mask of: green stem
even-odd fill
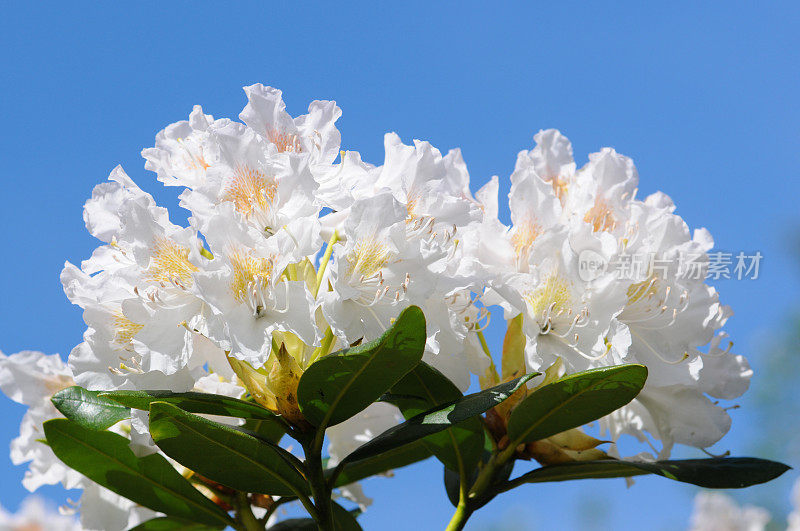
[[[479,341],[484,352],[490,361],[490,365],[489,369],[495,378],[496,382],[500,382],[500,378],[493,360],[490,348],[489,347],[484,335],[482,331],[479,330],[476,332],[479,339]]]
[[[304,445],[306,457],[306,466],[308,470],[308,479],[314,501],[314,506],[316,510],[316,521],[319,528],[323,531],[334,531],[334,525],[331,498],[331,490],[328,486],[325,479],[321,455],[321,444],[317,444],[317,437],[311,443]]]
[[[246,493],[242,492],[237,492],[236,496],[237,516],[238,521],[242,524],[244,530],[249,531],[264,531],[264,527],[253,514],[251,506]]]
[[[469,498],[472,499],[481,495],[490,484],[498,464],[496,459],[497,455],[493,455],[482,469],[478,476],[469,493]]]
[[[446,531],[458,531],[463,529],[468,519],[474,511],[468,507],[466,500],[461,500],[456,508],[456,510],[446,528]]]
[[[338,234],[335,230],[327,245],[326,250],[320,262],[319,269],[316,276],[316,288],[313,295],[316,297],[323,279],[324,273],[332,255],[334,245],[338,239]]]
[[[259,520],[265,527],[269,519],[280,506],[288,502],[296,500],[296,498],[290,496],[282,497],[275,500],[271,506],[267,510],[266,514]]]
[[[459,502],[448,526],[446,531],[459,530],[463,528],[467,520],[474,510],[470,505],[469,492],[469,486],[463,462],[460,458],[458,462],[459,474]]]

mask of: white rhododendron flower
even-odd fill
[[[29,496],[24,500],[16,513],[10,513],[0,506],[0,530],[5,531],[79,531],[84,529],[73,516],[59,514],[56,510],[50,507],[41,499],[35,496]]]
[[[341,136],[335,124],[342,111],[331,101],[312,101],[308,113],[294,118],[286,110],[279,90],[258,84],[245,88],[248,101],[238,120],[216,119],[196,105],[189,117],[158,132],[154,146],[141,153],[163,185],[183,187],[179,205],[190,212],[188,227],[173,224],[168,213],[118,166],[95,188],[84,209],[86,228],[102,243],[80,266],[66,263],[60,278],[68,299],[81,308],[87,328],[67,361],[30,352],[0,358],[0,386],[12,399],[30,406],[12,448],[12,460],[31,463],[25,487],[59,483],[85,489],[80,505],[84,526],[127,528],[139,513],[60,463],[45,444],[38,443],[42,421],[60,416],[48,400],[58,389],[77,384],[90,390],[193,390],[253,400],[302,428],[305,421],[298,403],[298,379],[315,360],[341,349],[378,339],[407,306],[418,306],[426,316],[425,360],[465,392],[476,378],[485,388],[526,372],[547,372],[547,379],[598,367],[631,363],[645,364],[649,372],[647,383],[637,399],[599,421],[614,442],[626,433],[647,444],[652,453],[645,458],[666,458],[676,443],[705,449],[729,431],[731,419],[718,401],[735,399],[747,389],[752,372],[744,357],[731,353],[723,327],[732,312],[704,282],[713,240],[704,228],[691,232],[665,194],[636,199],[639,177],[633,161],[608,147],[577,167],[569,140],[556,130],[539,131],[532,150],[519,152],[508,193],[509,226],[502,221],[496,176],[475,192],[459,149],[443,154],[425,140],[404,144],[394,132],[384,136],[384,161],[370,164],[356,151],[340,151]],[[380,402],[328,430],[328,454],[333,465],[357,447],[403,419],[396,407]],[[497,373],[483,331],[489,325],[490,307],[501,308],[510,341],[521,349],[519,366]],[[148,413],[135,410],[123,431],[138,456],[159,451],[148,433]],[[619,454],[613,445],[602,452],[579,430],[570,430],[563,447],[570,460]],[[512,399],[490,430],[500,445]],[[340,490],[363,506],[368,505],[357,484]],[[122,515],[101,508],[117,504],[129,512]],[[213,416],[214,420],[241,425],[241,420]]]
[[[712,241],[707,231],[700,229],[691,234],[669,198],[659,192],[642,201],[635,198],[638,174],[631,160],[609,149],[590,155],[588,164],[576,170],[569,141],[554,129],[537,133],[535,149],[519,154],[509,197],[512,225],[506,228],[497,219],[483,222],[480,234],[496,243],[488,253],[479,247],[476,253],[487,269],[487,302],[501,304],[508,319],[522,314],[528,370],[542,370],[560,361],[568,372],[624,363],[642,363],[650,371],[645,388],[632,403],[599,421],[614,440],[626,432],[643,441],[661,440],[661,448],[653,448],[658,458],[667,458],[676,442],[702,448],[715,444],[730,429],[730,417],[715,399],[734,399],[746,391],[752,371],[744,358],[733,354],[720,343],[727,335],[719,330],[733,312],[719,303],[716,291],[704,283]]]
[[[100,486],[63,464],[46,444],[39,441],[45,436],[41,425],[47,420],[62,417],[50,401],[53,394],[75,384],[70,370],[57,354],[49,355],[32,351],[25,351],[7,356],[0,352],[0,388],[8,397],[29,407],[21,424],[19,436],[11,442],[11,457],[14,464],[30,463],[22,483],[28,490],[33,491],[44,485],[62,484],[66,489],[84,489],[77,507],[80,511],[80,527],[71,518],[66,519],[51,515],[46,518],[42,505],[34,498],[15,516],[8,516],[10,529],[36,529],[38,524],[43,529],[82,529],[102,531],[125,530],[155,516],[154,512],[140,506]],[[129,425],[124,427],[117,425],[114,430],[122,434],[131,429]],[[4,524],[6,515],[0,514],[0,523]],[[30,527],[26,527],[21,524],[26,522]]]
[[[696,495],[694,502],[694,508],[689,527],[690,531],[763,531],[771,519],[769,512],[762,508],[750,505],[739,506],[730,496],[717,492],[708,492],[704,491]]]
[[[74,488],[82,482],[82,476],[62,463],[53,453],[49,447],[37,441],[43,437],[41,426],[45,420],[62,416],[48,399],[55,393],[74,384],[71,372],[57,354],[49,355],[32,351],[23,351],[10,356],[0,353],[0,388],[9,398],[28,407],[20,427],[20,435],[11,442],[11,459],[14,464],[30,463],[22,484],[31,492],[42,486],[61,483],[68,489]]]

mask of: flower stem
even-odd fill
[[[458,531],[463,529],[468,519],[474,511],[468,507],[467,501],[462,499],[459,503],[445,531]]]
[[[236,496],[237,518],[246,531],[263,531],[264,527],[257,519],[253,513],[251,506],[246,493],[242,492],[237,492]]]
[[[494,384],[499,383],[500,378],[493,360],[490,348],[489,347],[484,335],[482,331],[479,330],[476,332],[478,337],[482,348],[484,352],[488,358],[490,363],[487,373],[493,378]]]
[[[316,510],[315,520],[320,530],[325,531],[334,531],[334,525],[331,498],[331,490],[328,486],[325,479],[321,455],[321,444],[316,444],[316,438],[309,444],[304,444],[304,448],[306,456],[306,466],[308,470],[308,479],[314,501],[314,506]]]
[[[338,241],[338,234],[335,230],[329,241],[325,252],[320,262],[319,269],[316,276],[316,288],[313,295],[316,297],[319,291],[324,275],[324,273],[331,258],[334,244]]]

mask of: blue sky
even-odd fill
[[[461,146],[476,188],[497,173],[505,194],[517,151],[531,147],[532,135],[542,128],[557,127],[571,139],[580,165],[588,153],[608,145],[634,158],[640,173],[642,196],[658,189],[670,195],[691,227],[709,227],[720,250],[763,253],[764,259],[758,281],[722,281],[716,285],[736,313],[728,326],[737,352],[747,354],[758,372],[763,339],[778,329],[797,305],[798,280],[792,235],[798,224],[800,121],[799,4],[790,2],[759,4],[727,1],[655,4],[635,1],[588,7],[580,3],[556,2],[534,5],[407,2],[394,6],[281,3],[140,2],[130,6],[83,2],[6,4],[0,23],[0,111],[7,128],[0,146],[0,250],[0,349],[9,354],[25,348],[66,354],[79,342],[84,328],[80,313],[64,298],[58,278],[64,260],[79,262],[97,245],[82,227],[81,207],[93,188],[118,162],[164,205],[175,205],[175,191],[163,191],[138,154],[166,124],[185,118],[195,103],[214,115],[235,117],[246,102],[241,87],[259,81],[282,89],[291,114],[302,113],[312,99],[335,99],[345,112],[339,123],[345,149],[359,150],[371,163],[383,161],[382,134],[394,130],[406,141],[425,138],[443,150]],[[560,528],[673,529],[685,526],[695,489],[656,479],[643,479],[630,489],[614,480],[521,489],[493,502],[474,518],[473,528]],[[377,502],[362,519],[368,529],[434,528],[447,522],[451,510],[441,488],[441,469],[431,462],[364,485]],[[718,448],[745,454],[753,443],[757,421],[744,395],[734,416],[734,429]],[[19,484],[24,469],[0,457],[0,504],[15,509],[26,493]],[[16,433],[23,408],[0,398],[0,447],[5,448]],[[64,492],[54,487],[41,492],[62,503]],[[761,486],[742,495],[756,497]],[[488,338],[497,346],[498,332]]]

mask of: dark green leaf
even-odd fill
[[[337,531],[361,531],[361,527],[352,513],[336,503],[332,501],[333,511],[334,529]],[[268,528],[269,531],[317,531],[318,527],[312,518],[293,518],[281,521]]]
[[[376,341],[340,351],[320,359],[307,368],[300,380],[298,388],[298,401],[303,415],[314,425],[324,428],[344,421],[366,408],[388,390],[421,360],[426,340],[426,328],[424,315],[418,307],[412,306],[403,310],[391,327]]]
[[[632,364],[590,370],[570,375],[542,387],[532,392],[514,408],[509,419],[508,433],[512,447],[522,443],[543,439],[598,419],[624,406],[636,397],[643,386],[647,377],[647,367]]]
[[[667,478],[708,488],[741,488],[763,483],[778,477],[791,468],[784,464],[759,458],[740,457],[730,458],[695,459],[648,462],[613,460],[588,461],[543,467],[532,471],[512,481],[514,486],[524,483],[535,483],[585,479],[627,477],[648,474],[656,474]]]
[[[387,400],[399,407],[405,418],[409,419],[436,406],[461,399],[464,395],[452,382],[437,370],[421,361],[417,366],[396,384],[392,388]],[[442,432],[429,435],[422,440],[436,457],[447,467],[456,472],[463,470],[468,474],[477,464],[483,452],[484,434],[482,423],[477,416],[468,419]]]
[[[153,402],[150,411],[150,432],[156,444],[169,456],[188,468],[212,480],[240,491],[283,496],[289,496],[308,491],[306,481],[294,465],[296,458],[278,446],[235,429],[186,412],[174,405],[163,402]]]
[[[242,428],[264,439],[276,444],[280,441],[285,433],[285,425],[276,417],[271,419],[247,419],[243,425]]]
[[[530,379],[539,373],[533,373],[498,385],[489,389],[468,395],[458,400],[438,406],[416,416],[397,426],[391,428],[358,448],[352,453],[343,460],[349,462],[367,458],[404,445],[430,435],[447,429],[468,419],[481,414],[505,400]]]
[[[44,423],[44,433],[55,455],[67,465],[104,487],[139,504],[170,516],[213,526],[226,526],[232,523],[230,517],[216,505],[204,496],[185,479],[160,454],[152,454],[138,459],[129,448],[129,439],[112,432],[91,430],[67,419],[54,419]]]
[[[343,486],[379,474],[415,463],[431,457],[431,452],[420,440],[365,459],[347,463],[338,477],[334,486]],[[333,473],[334,469],[325,470],[328,477]]]
[[[220,529],[222,527],[210,527],[205,525],[170,517],[158,517],[144,522],[129,530],[130,531],[208,531]]]
[[[449,500],[454,507],[458,506],[460,495],[460,479],[458,474],[444,467],[444,480],[445,490]],[[510,476],[513,470],[514,464],[514,460],[510,460],[499,466],[494,472],[490,484],[504,484]],[[487,494],[470,500],[470,506],[476,509],[480,508],[490,501],[496,494],[490,490]],[[473,486],[480,470],[473,470],[467,481],[469,487]],[[486,455],[484,461],[488,461],[490,455]]]
[[[254,403],[222,395],[198,392],[183,392],[179,393],[163,390],[149,390],[145,391],[115,391],[102,393],[101,395],[130,408],[148,411],[151,403],[156,401],[169,403],[189,412],[194,413],[253,419],[277,420],[277,416],[270,411]]]
[[[334,528],[338,531],[361,531],[361,527],[356,519],[356,513],[347,510],[340,505],[332,501],[333,511]]]
[[[59,391],[52,396],[51,400],[55,407],[66,417],[85,427],[96,430],[103,430],[108,428],[120,421],[131,417],[130,408],[122,406],[118,403],[103,397],[96,391],[90,391],[78,386],[72,386]]]

